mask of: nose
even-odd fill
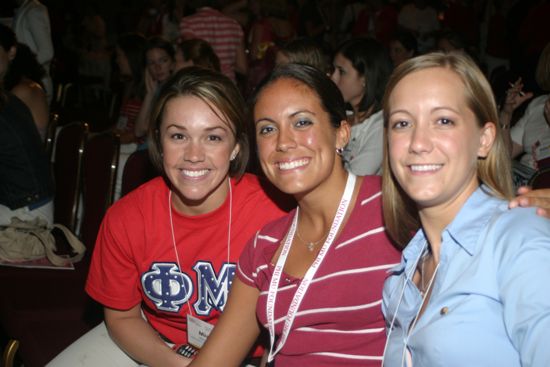
[[[338,77],[337,73],[338,73],[337,69],[334,69],[330,75],[330,79],[336,84],[338,83]]]
[[[285,152],[292,148],[296,147],[296,143],[293,134],[290,129],[285,128],[281,128],[277,136],[277,150],[281,152]]]
[[[184,159],[185,161],[194,163],[203,161],[205,156],[204,151],[204,149],[200,143],[201,142],[191,141],[185,146],[184,151]]]
[[[433,146],[431,137],[431,133],[428,127],[422,125],[416,124],[412,131],[409,149],[409,152],[419,154],[431,151]]]

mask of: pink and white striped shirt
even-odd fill
[[[277,365],[288,366],[380,366],[386,337],[384,320],[381,310],[382,289],[387,270],[399,263],[400,253],[391,245],[382,222],[380,182],[379,176],[364,177],[356,203],[348,220],[340,234],[335,240],[315,276],[299,308],[286,343],[275,359]],[[267,325],[266,310],[267,295],[274,268],[272,259],[290,227],[295,211],[263,227],[249,243],[240,257],[237,275],[241,281],[261,291],[257,306],[257,317],[263,325]],[[278,290],[275,308],[275,333],[280,336],[290,303],[301,280],[283,273]]]
[[[195,14],[182,18],[180,25],[180,33],[183,39],[198,38],[208,42],[212,47],[219,59],[222,73],[223,73],[235,81],[235,64],[237,55],[237,51],[244,39],[244,33],[241,27],[237,21],[210,7],[204,7],[197,10]]]

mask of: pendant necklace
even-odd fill
[[[305,241],[300,235],[297,229],[296,231],[296,235],[299,240],[306,245],[307,249],[311,252],[313,252],[316,246],[324,241],[325,238],[327,237],[328,233],[323,236],[320,240],[316,241]]]

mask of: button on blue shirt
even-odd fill
[[[486,187],[480,187],[469,198],[451,224],[443,231],[439,266],[428,305],[413,329],[408,330],[421,305],[422,297],[412,279],[419,259],[426,244],[426,237],[422,231],[418,232],[403,252],[401,264],[392,269],[384,287],[383,308],[388,328],[393,320],[393,330],[389,331],[388,344],[385,356],[385,367],[407,366],[405,355],[409,351],[414,367],[515,366],[550,366],[550,221],[535,214],[532,208],[507,209],[507,202],[490,196]]]

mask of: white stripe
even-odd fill
[[[294,288],[298,287],[297,286],[296,284],[291,284],[289,285],[288,285],[278,288],[278,292],[285,291]],[[264,296],[267,295],[268,291],[267,289],[266,291],[264,291],[260,292],[260,296]]]
[[[274,238],[270,236],[264,235],[258,235],[258,239],[265,240],[274,243],[279,242],[279,239]]]
[[[371,235],[377,234],[385,231],[385,227],[383,226],[368,231],[349,240],[341,243],[336,246],[335,248],[336,250],[342,248],[342,247],[347,245],[360,239],[367,237]]]
[[[253,248],[256,249],[257,245],[258,235],[259,237],[259,231],[257,231],[254,237]]]
[[[346,270],[338,272],[325,275],[326,276],[319,277],[313,280],[312,283],[328,279],[334,277],[345,275],[363,273],[374,271],[390,269],[396,265],[398,264],[382,264],[384,265],[379,265],[370,267],[354,269]]]
[[[263,264],[265,265],[258,266],[253,273],[252,276],[256,278],[258,274],[258,273],[267,268],[268,268],[268,265],[267,264]]]
[[[347,306],[341,307],[327,308],[311,309],[297,312],[296,317],[317,313],[337,312],[348,311],[353,311],[365,309],[375,307],[381,305],[382,299],[367,304],[355,306]],[[275,321],[275,324],[285,320],[287,316],[285,315]],[[263,325],[267,328],[267,323]]]
[[[254,280],[248,277],[242,270],[239,263],[237,265],[239,272],[241,275],[242,276],[247,280],[252,283],[254,283]]]
[[[361,205],[364,205],[378,197],[381,196],[381,191],[380,191],[375,194],[367,198],[361,202]]]
[[[346,359],[363,360],[378,360],[382,361],[382,356],[367,356],[355,355],[339,353],[324,352],[321,352],[317,353],[310,353],[313,355],[319,355],[333,357]]]
[[[347,270],[329,274],[315,279],[311,281],[313,283],[326,280],[334,277],[347,275],[354,274],[364,273],[374,271],[390,269],[399,263],[395,263],[393,264],[386,264],[370,267],[355,269]],[[296,284],[292,284],[278,288],[278,291],[284,291],[296,287]],[[267,265],[262,265],[257,268],[253,276],[256,277],[259,272],[267,267]],[[261,292],[260,291],[260,295],[265,295],[269,292],[266,290]]]
[[[310,332],[325,333],[332,333],[355,334],[374,334],[376,333],[385,332],[385,328],[384,327],[380,328],[369,329],[355,330],[349,330],[327,329],[319,329],[308,327],[303,327],[301,328],[297,328],[296,331]]]

